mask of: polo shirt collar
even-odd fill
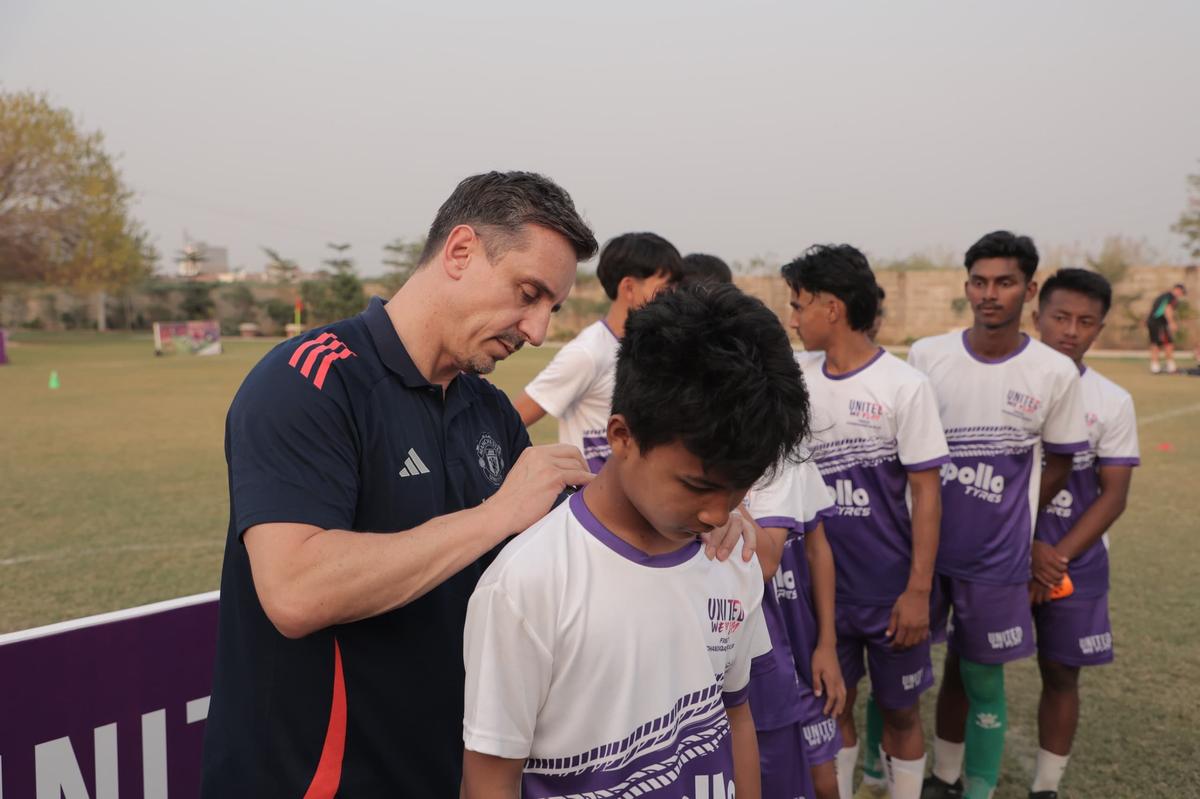
[[[377,296],[371,298],[363,316],[381,359],[386,367],[398,375],[406,386],[412,388],[426,387],[431,385],[418,370],[398,334],[386,310],[384,300]]]

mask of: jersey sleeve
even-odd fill
[[[275,522],[310,524],[326,529],[349,529],[353,526],[359,486],[359,445],[344,383],[331,377],[318,389],[281,361],[265,361],[254,369],[233,402],[226,420],[226,449],[230,470],[231,505],[238,536],[254,525]]]
[[[921,471],[937,467],[949,460],[948,448],[941,422],[937,402],[930,382],[923,375],[920,380],[914,381],[902,395],[897,408],[897,439],[899,459],[908,471]]]
[[[1073,370],[1058,381],[1042,431],[1043,446],[1047,452],[1059,454],[1071,454],[1087,449],[1088,441],[1085,423],[1085,412],[1079,375]]]
[[[1100,466],[1139,466],[1140,456],[1135,411],[1132,397],[1127,394],[1122,397],[1111,420],[1107,425],[1097,445],[1097,461]]]
[[[775,527],[808,532],[824,517],[834,512],[834,499],[824,482],[814,462],[807,458],[799,463],[784,463],[770,481],[762,481],[751,490],[747,509],[755,521],[762,527]]]
[[[749,697],[751,671],[757,674],[769,670],[773,664],[768,656],[771,652],[771,644],[765,621],[761,600],[746,618],[741,639],[738,643],[733,660],[726,672],[723,688],[723,701],[726,708],[734,707],[745,703]]]
[[[526,758],[530,754],[538,712],[548,693],[552,675],[552,656],[546,640],[547,632],[540,632],[500,583],[479,586],[469,601],[464,634],[465,681],[463,735],[465,747],[472,751],[504,758]]]
[[[910,346],[907,357],[907,363],[922,373],[927,373],[927,366],[925,358],[924,347],[921,341],[917,341]]]
[[[595,359],[583,346],[574,341],[561,348],[548,365],[525,387],[525,393],[550,415],[560,418],[584,393],[595,377],[596,366]]]

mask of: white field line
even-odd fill
[[[95,547],[83,549],[75,549],[6,558],[0,558],[0,567],[20,565],[27,563],[72,558],[87,557],[114,553],[167,550],[204,549],[224,547],[225,541],[206,542],[149,544],[132,544],[107,547]]]
[[[1141,418],[1137,426],[1141,427],[1161,421],[1200,412],[1200,403],[1193,403],[1193,404],[1149,415]]]

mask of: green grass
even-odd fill
[[[227,520],[227,494],[223,447],[223,415],[244,374],[274,342],[230,339],[222,357],[154,357],[148,335],[18,334],[10,350],[11,363],[0,372],[0,633],[212,589],[218,585]],[[1148,375],[1144,361],[1100,361],[1094,366],[1133,392],[1139,412],[1143,465],[1135,474],[1130,506],[1112,534],[1113,588],[1111,599],[1117,654],[1115,665],[1084,671],[1084,708],[1073,761],[1064,784],[1063,797],[1200,796],[1195,776],[1195,736],[1191,716],[1200,705],[1200,642],[1193,626],[1200,613],[1200,552],[1193,546],[1199,508],[1196,477],[1200,464],[1200,379]],[[1024,797],[1037,746],[1035,713],[1038,679],[1032,659],[1007,668],[1011,728],[999,797]],[[554,350],[524,350],[497,370],[493,380],[509,393],[518,391],[546,362]],[[555,440],[555,422],[546,419],[532,430],[537,444]],[[46,385],[52,368],[60,373],[61,387],[51,392]],[[926,730],[932,732],[932,695],[926,703]]]

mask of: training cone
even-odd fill
[[[48,385],[49,389],[54,390],[60,388],[60,382],[58,374],[56,370],[52,370],[49,377],[49,381]]]
[[[1171,443],[1167,443],[1163,442],[1165,443],[1160,443],[1157,447],[1158,451],[1165,452],[1173,452],[1175,448]]]

